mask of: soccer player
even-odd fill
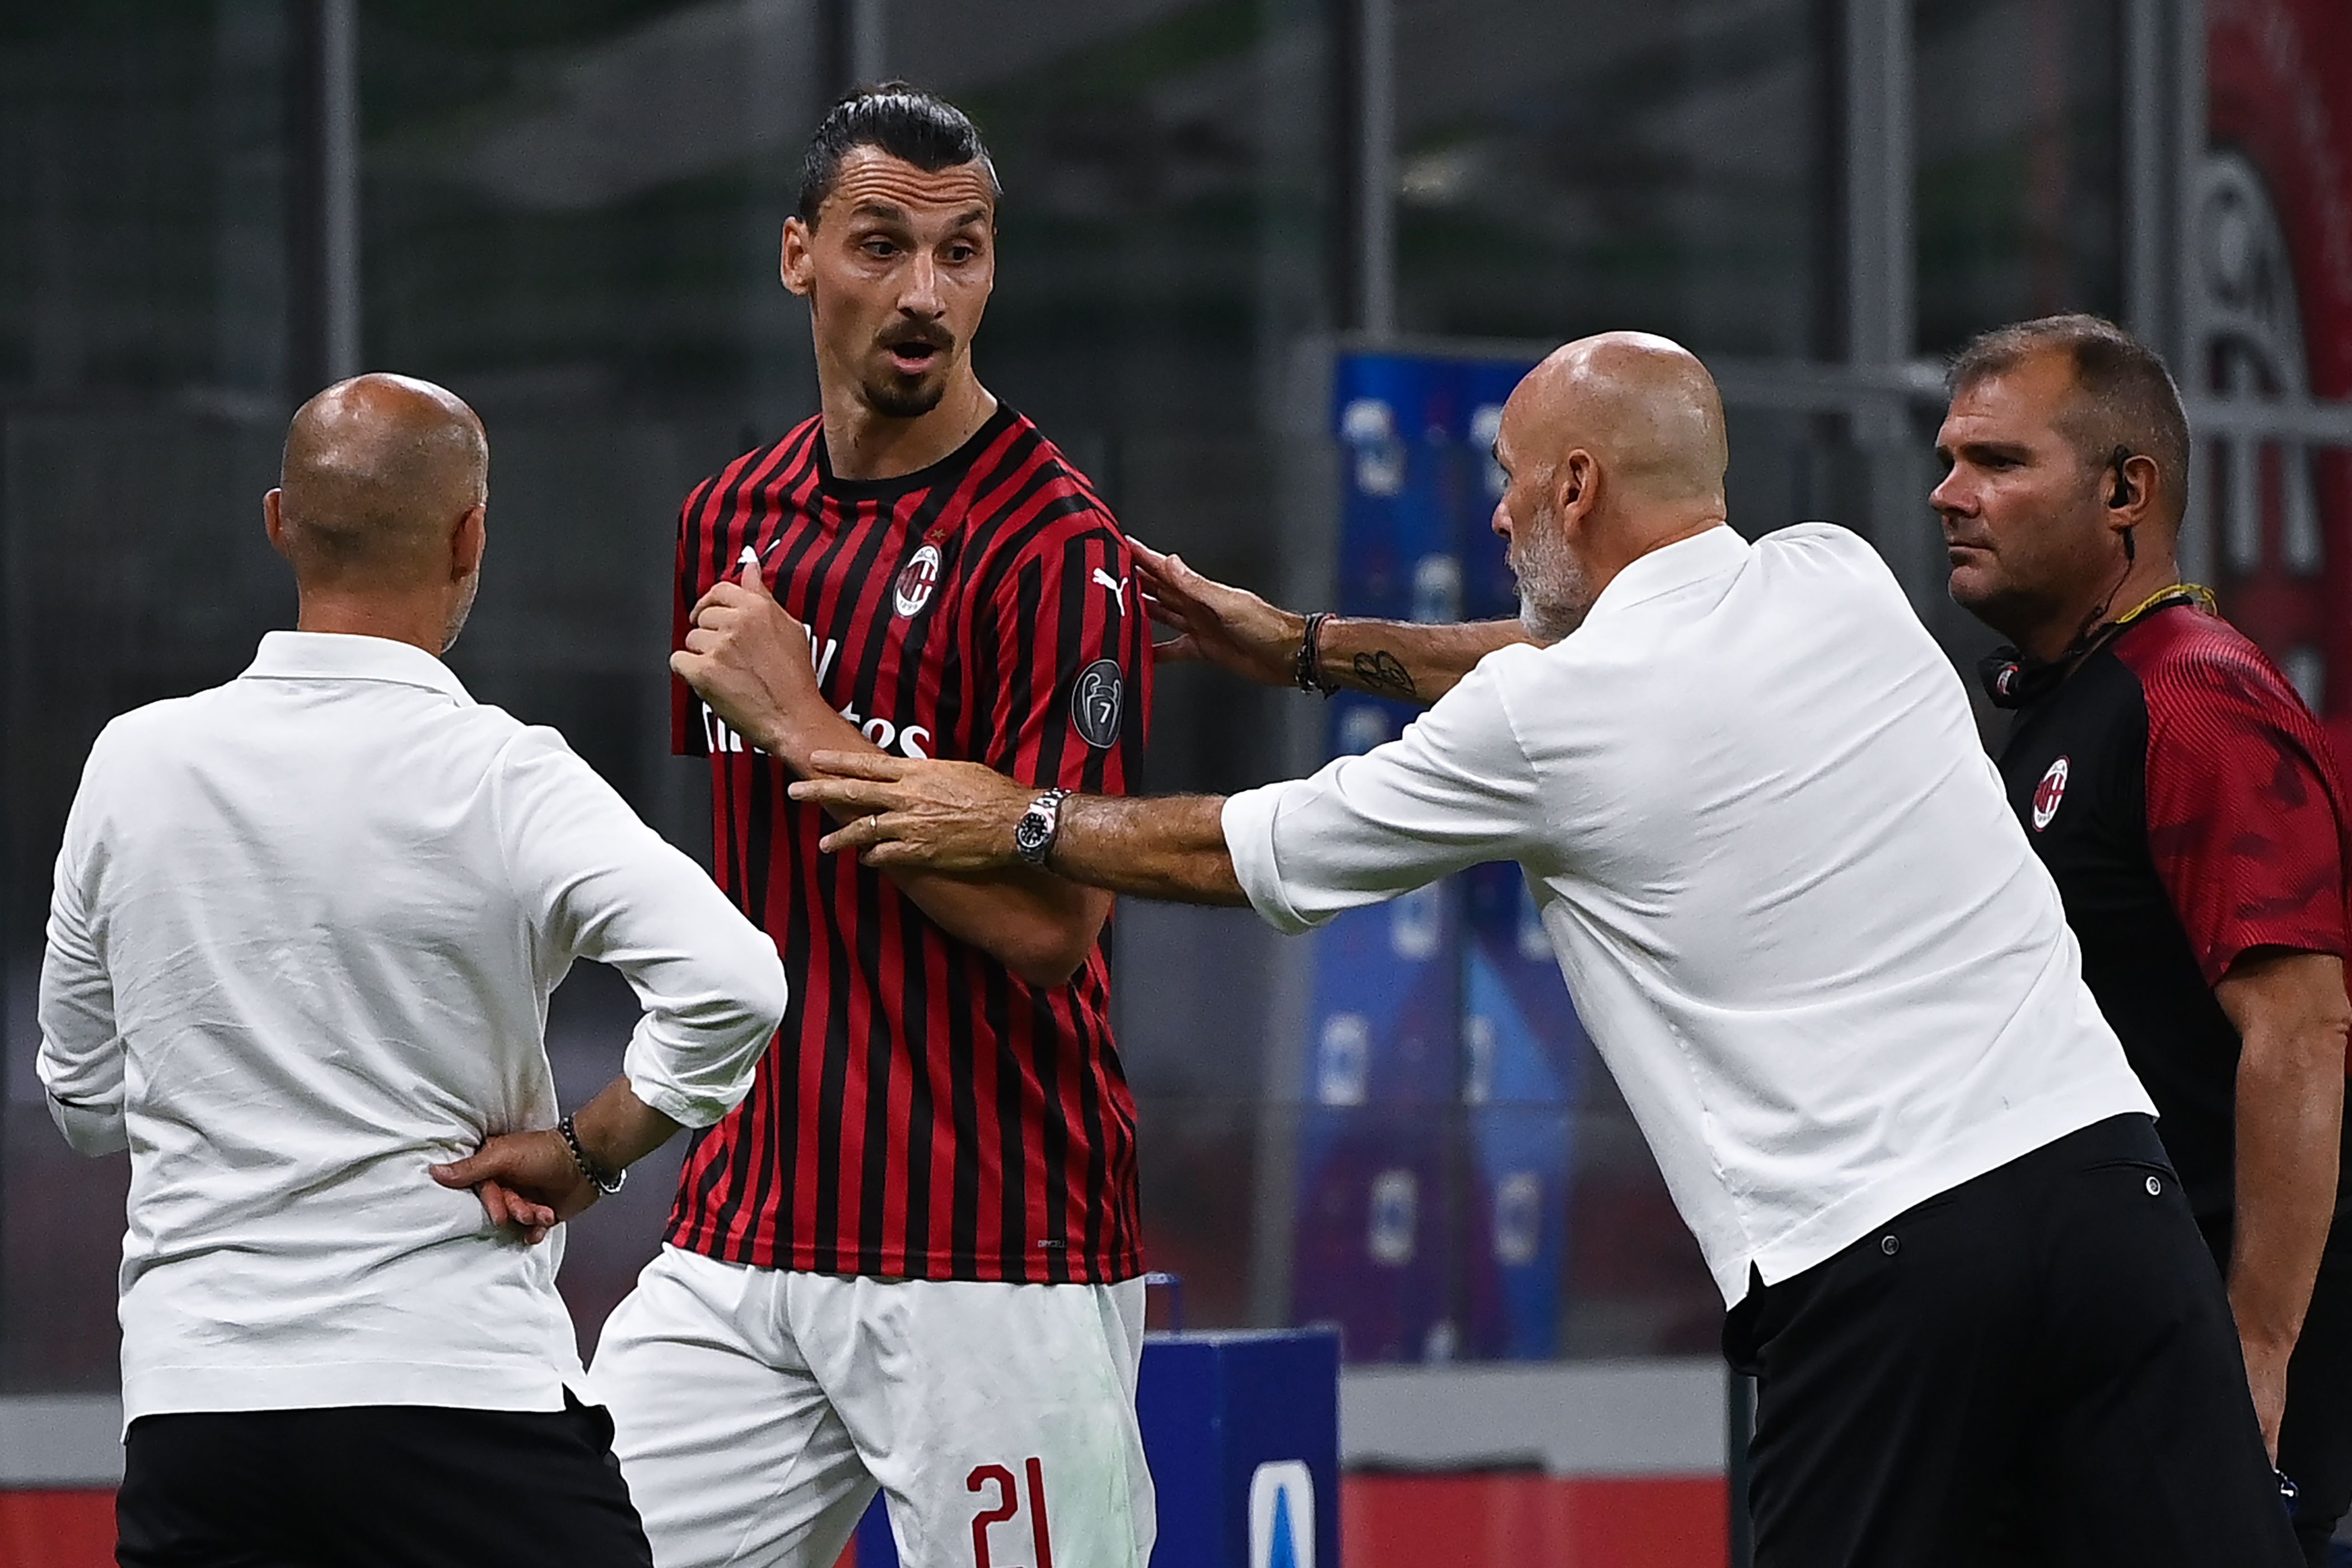
[[[782,281],[811,306],[822,412],[695,489],[682,509],[678,552],[677,744],[710,758],[719,881],[777,941],[794,982],[788,1016],[745,1104],[690,1148],[663,1250],[604,1328],[593,1372],[616,1416],[618,1450],[662,1568],[741,1563],[830,1566],[879,1485],[909,1564],[1141,1565],[1154,1536],[1151,1497],[1132,1405],[1143,1314],[1132,1102],[1112,1040],[1103,930],[1111,898],[1017,862],[976,878],[869,870],[817,851],[825,819],[784,792],[816,749],[973,759],[1022,779],[1048,821],[1066,790],[1120,793],[1141,756],[1150,649],[1122,534],[1093,489],[1036,427],[982,387],[970,355],[993,278],[997,180],[971,122],[940,99],[893,83],[843,99],[807,147],[798,211],[783,226]]]
[[[125,713],[94,744],[60,848],[40,990],[40,1074],[58,1125],[83,1153],[131,1153],[121,1303],[125,1450],[118,1560],[128,1568],[251,1568],[263,1564],[513,1564],[520,1568],[648,1568],[649,1547],[612,1458],[605,1414],[585,1401],[573,1328],[554,1284],[561,1247],[526,1247],[618,1184],[623,1168],[688,1123],[706,1126],[743,1098],[785,1003],[779,957],[692,861],[661,840],[556,735],[472,700],[441,658],[472,606],[486,537],[487,443],[473,412],[439,386],[380,374],[331,386],[295,415],[266,517],[299,586],[299,629],[267,635],[250,668],[223,687]],[[646,1005],[620,1079],[560,1120],[541,1032],[549,994],[577,957],[616,965]]]
[[[2341,1150],[2348,1005],[2345,983],[2347,810],[2342,787],[2315,719],[2273,663],[2214,611],[2210,594],[2179,581],[2175,546],[2187,500],[2189,435],[2177,389],[2157,356],[2109,322],[2078,314],[2028,321],[1983,335],[1957,360],[1937,450],[1949,470],[1932,498],[1948,541],[1953,598],[2014,642],[1986,667],[1992,700],[2018,711],[1999,757],[2011,804],[2056,880],[2083,951],[2084,976],[2160,1111],[2160,1132],[2227,1286],[2256,1409],[2278,1467],[2297,1487],[2296,1528],[2314,1565],[2352,1499],[2352,1248]]]
[[[1454,675],[1462,631],[1386,627],[1381,647],[1405,672],[1451,688],[1400,739],[1300,779],[1223,799],[1067,800],[1051,824],[1027,817],[1025,787],[971,764],[830,752],[793,793],[849,817],[826,841],[879,866],[980,875],[1025,854],[1074,879],[1129,892],[1251,907],[1293,932],[1487,859],[1522,864],[1581,1016],[1636,1115],[1728,1304],[1726,1351],[1759,1377],[1752,1488],[1758,1563],[1771,1568],[1936,1568],[2003,1560],[2198,1567],[2294,1563],[2295,1547],[2263,1454],[2224,1297],[2123,1052],[2085,991],[2056,890],[2010,816],[1958,681],[1874,552],[1843,529],[1808,523],[1748,543],[1725,522],[1723,421],[1712,379],[1675,344],[1614,333],[1556,352],[1507,400],[1496,448],[1507,482],[1495,516],[1520,582],[1526,637]]]

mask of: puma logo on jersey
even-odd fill
[[[1131,578],[1128,577],[1115,577],[1102,568],[1097,567],[1093,570],[1093,581],[1109,590],[1124,610],[1126,605],[1125,595]]]

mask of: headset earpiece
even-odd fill
[[[2107,502],[2111,509],[2120,509],[2133,504],[2137,498],[2137,492],[2126,474],[2125,466],[2134,455],[2126,447],[2118,446],[2110,458],[2109,465],[2114,470],[2116,479]],[[2126,533],[2126,548],[2128,552],[2130,537]]]

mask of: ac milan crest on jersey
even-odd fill
[[[942,561],[941,552],[936,544],[927,542],[917,551],[898,574],[894,586],[894,607],[898,617],[909,617],[917,614],[929,603],[939,580]]]
[[[2032,825],[2037,832],[2045,829],[2053,818],[2062,803],[2069,778],[2070,765],[2069,758],[2062,754],[2051,763],[2036,788],[2032,804]]]

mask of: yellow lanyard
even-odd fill
[[[2218,615],[2217,597],[2212,590],[2201,584],[2185,582],[2178,582],[2154,593],[2126,614],[2115,619],[2110,625],[2116,629],[2122,628],[2169,598],[2185,598],[2200,604],[2208,614]]]

